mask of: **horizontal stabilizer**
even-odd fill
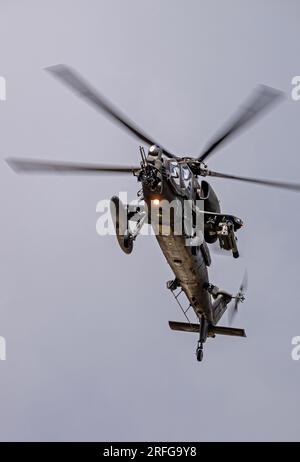
[[[239,337],[246,337],[245,329],[228,327],[218,326],[210,326],[209,329],[209,336],[218,335],[238,336]]]
[[[213,337],[216,335],[225,335],[232,336],[247,337],[244,329],[228,327],[218,326],[208,326],[208,337]],[[179,331],[197,333],[199,333],[200,328],[199,324],[169,321],[169,325],[172,330]]]
[[[180,331],[189,332],[199,333],[199,328],[200,330],[199,324],[186,323],[182,322],[169,321],[169,325],[172,330]]]

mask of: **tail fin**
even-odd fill
[[[214,302],[212,307],[214,322],[215,326],[218,323],[225,312],[228,306],[228,305],[232,299],[231,295],[224,292],[225,293],[220,293]]]

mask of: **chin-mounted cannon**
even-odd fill
[[[162,183],[162,175],[161,171],[162,165],[162,159],[161,161],[162,152],[161,148],[155,145],[150,147],[148,156],[145,155],[144,147],[140,146],[141,164],[141,168],[137,174],[138,181],[142,183],[144,187],[152,192],[157,193],[161,193]]]
[[[152,192],[159,193],[161,192],[162,184],[162,177],[161,173],[155,166],[151,165],[148,164],[142,168],[139,174],[138,179],[144,186],[145,187]]]

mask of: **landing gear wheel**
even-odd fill
[[[203,349],[201,348],[197,348],[196,354],[197,360],[197,361],[201,362],[203,359]]]
[[[177,279],[176,278],[173,280],[171,280],[167,282],[167,289],[172,290],[170,291],[175,291],[180,285]]]
[[[125,250],[126,248],[125,252],[127,253],[131,253],[133,248],[133,239],[131,234],[127,231],[125,235],[124,234],[123,243]]]
[[[133,249],[133,240],[131,235],[128,229],[128,222],[127,209],[121,201],[117,196],[112,196],[110,206],[112,219],[115,229],[118,242],[121,248],[126,254],[130,254]]]

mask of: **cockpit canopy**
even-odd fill
[[[171,160],[167,162],[168,168],[168,172],[171,183],[174,188],[179,194],[184,195],[188,194],[189,196],[193,185],[193,176],[191,171],[187,164],[183,163],[179,163],[175,160]]]

